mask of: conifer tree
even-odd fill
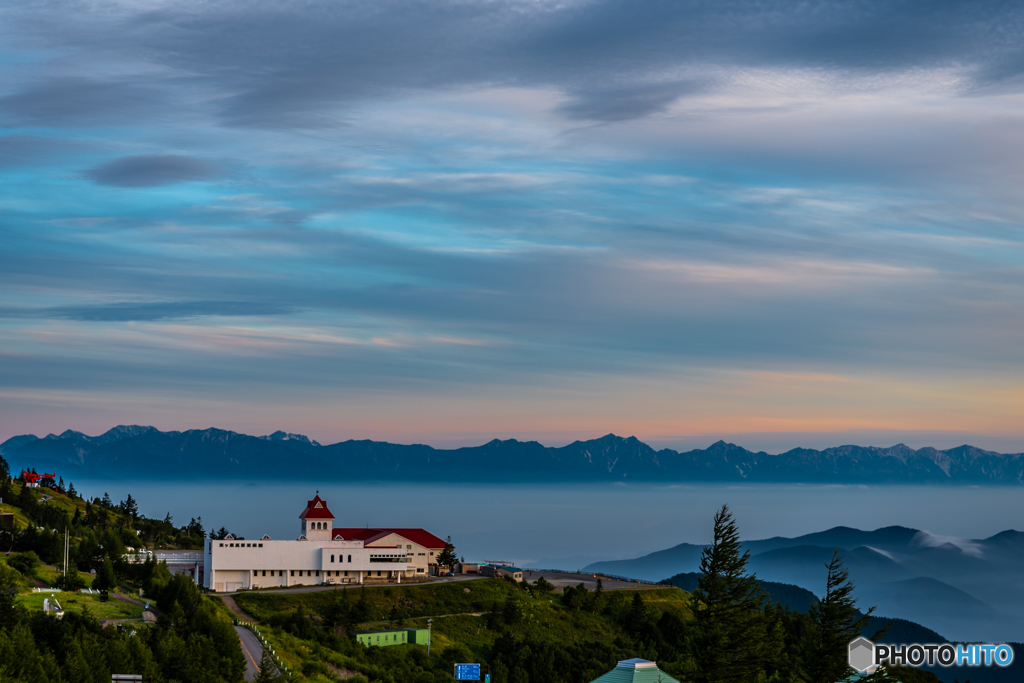
[[[762,675],[769,658],[777,654],[770,652],[764,609],[766,598],[756,577],[745,570],[750,553],[741,551],[738,528],[727,506],[723,505],[714,518],[714,541],[702,552],[697,590],[693,592],[696,680],[700,683],[752,683]]]
[[[437,556],[436,561],[439,566],[446,568],[449,572],[453,571],[455,565],[458,561],[457,555],[455,553],[455,547],[451,541],[451,537],[449,536],[442,551]]]
[[[858,612],[853,594],[855,585],[850,578],[837,548],[826,565],[827,571],[826,590],[823,598],[811,607],[809,615],[814,627],[814,653],[809,667],[812,683],[837,683],[848,679],[852,671],[848,664],[848,644],[859,637],[868,623],[876,607],[871,607],[862,615]],[[877,633],[873,639],[881,636]]]
[[[112,562],[109,555],[105,555],[103,562],[97,570],[96,576],[93,582],[93,588],[100,590],[109,590],[116,587],[116,577],[114,571]]]
[[[254,683],[274,683],[281,680],[277,667],[270,653],[270,648],[265,646],[258,666],[259,672],[254,679]]]

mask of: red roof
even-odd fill
[[[376,529],[372,528],[334,528],[333,533],[333,540],[360,540],[368,545],[389,534],[394,533],[412,542],[429,549],[444,549],[445,541],[423,529],[403,528]]]
[[[325,501],[318,496],[320,495],[315,495],[313,500],[308,501],[307,506],[303,512],[299,516],[300,519],[335,519],[334,515],[330,512]]]

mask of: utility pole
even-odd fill
[[[428,627],[428,659],[430,654],[432,635],[432,619],[427,619]]]

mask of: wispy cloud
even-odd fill
[[[0,364],[0,390],[37,396],[95,390],[124,395],[123,410],[152,388],[229,407],[243,394],[271,403],[284,392],[324,420],[358,393],[363,423],[478,433],[510,419],[519,429],[573,434],[608,423],[625,432],[895,428],[900,420],[923,427],[1019,432],[1013,392],[997,382],[1024,381],[1024,265],[1022,53],[1014,28],[1024,23],[1024,9],[1006,3],[765,2],[509,2],[311,1],[300,6],[260,1],[153,3],[54,1],[43,5],[7,3],[0,11],[6,69],[0,75],[0,344],[17,362]],[[897,397],[875,411],[878,395]]]

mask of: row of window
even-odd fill
[[[268,576],[268,571],[270,577],[279,576],[285,576],[285,572],[289,571],[291,576],[296,576],[296,571],[298,571],[298,576],[320,576],[320,570],[257,570],[253,570],[253,576]],[[324,575],[328,577],[332,576],[337,577],[343,576],[348,577],[350,571],[334,570],[325,570]],[[381,577],[383,572],[377,571],[376,576]],[[373,574],[371,572],[366,572],[367,577]],[[418,571],[422,572],[422,568]]]
[[[251,548],[256,547],[262,548],[264,544],[260,543],[259,544],[253,543],[229,543],[225,546],[225,543],[220,543],[218,547],[245,547]]]

